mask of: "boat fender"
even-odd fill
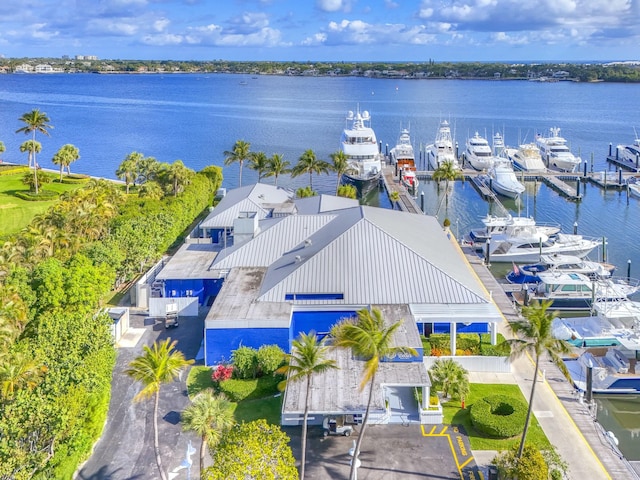
[[[611,442],[616,446],[618,446],[619,442],[617,438],[613,432],[612,431],[608,431],[607,430],[606,435]]]

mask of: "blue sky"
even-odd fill
[[[58,57],[64,55],[96,55],[102,59],[247,60],[302,61],[487,61],[640,60],[640,0],[245,0],[0,0],[0,55],[7,57]]]

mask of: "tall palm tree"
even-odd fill
[[[35,154],[41,152],[42,146],[40,142],[32,140],[27,140],[21,144],[19,148],[21,153],[28,153],[28,167],[31,168],[32,164]]]
[[[204,462],[207,446],[211,449],[218,443],[223,433],[235,424],[233,404],[222,394],[217,395],[210,389],[206,389],[196,395],[193,399],[192,404],[183,411],[181,417],[184,429],[193,431],[201,436],[200,461],[200,471],[202,477],[204,472]]]
[[[6,148],[4,142],[0,141],[0,155],[6,151]]]
[[[300,479],[304,479],[306,456],[307,427],[311,389],[312,375],[322,373],[328,370],[337,368],[336,361],[327,358],[328,348],[324,343],[324,341],[320,341],[314,332],[310,332],[309,334],[301,333],[298,339],[292,341],[292,347],[291,354],[287,356],[288,360],[287,364],[276,371],[276,373],[288,373],[288,378],[282,384],[302,381],[305,380],[305,406],[302,426]]]
[[[154,396],[153,426],[154,430],[154,445],[157,464],[162,480],[168,480],[162,465],[158,436],[158,417],[159,395],[161,385],[175,380],[184,368],[192,364],[194,360],[186,360],[182,352],[175,350],[176,342],[168,338],[160,343],[156,342],[150,347],[146,345],[143,347],[144,353],[130,362],[129,367],[124,373],[143,384],[143,388],[134,398],[135,402]]]
[[[308,173],[309,174],[309,178],[311,190],[313,190],[312,181],[312,176],[314,173],[319,174],[323,173],[325,174],[329,172],[330,166],[328,163],[322,160],[318,159],[314,151],[310,149],[308,149],[300,156],[297,164],[293,168],[291,173],[293,177]]]
[[[449,187],[449,182],[454,181],[458,179],[463,177],[461,170],[457,168],[452,161],[443,161],[436,169],[433,174],[433,181],[439,182],[445,180],[445,196],[448,201]]]
[[[122,161],[115,173],[118,178],[125,181],[126,189],[126,193],[129,194],[129,188],[130,184],[135,184],[136,179],[138,174],[138,167],[137,156],[142,155],[137,152],[132,152]]]
[[[334,347],[350,348],[355,357],[365,360],[364,374],[360,386],[361,390],[369,383],[369,388],[367,404],[361,430],[356,443],[349,479],[354,480],[356,461],[360,452],[360,448],[367,424],[375,383],[375,378],[381,361],[385,358],[391,358],[401,353],[408,353],[415,356],[418,352],[411,347],[394,345],[393,338],[395,332],[402,326],[402,320],[386,326],[380,310],[374,309],[370,312],[367,308],[357,311],[357,319],[345,319],[330,329]]]
[[[268,166],[267,170],[265,174],[265,177],[274,176],[274,183],[276,187],[277,185],[279,175],[287,174],[291,172],[290,168],[290,162],[285,160],[284,159],[282,154],[273,154],[269,159]]]
[[[42,112],[38,109],[35,109],[30,112],[25,113],[18,119],[26,124],[15,132],[18,133],[23,132],[27,135],[31,134],[33,142],[35,142],[36,136],[36,131],[48,136],[50,135],[48,130],[53,128],[53,126],[49,124],[50,120],[46,113]],[[34,177],[35,193],[38,194],[38,183],[36,175],[37,169],[36,153],[34,150],[32,160],[33,158]]]
[[[524,447],[531,416],[540,360],[544,355],[548,355],[552,360],[562,368],[561,354],[570,353],[570,346],[566,341],[557,339],[552,335],[552,323],[558,312],[547,311],[553,302],[548,300],[540,303],[536,300],[530,305],[522,308],[522,314],[526,320],[510,322],[509,326],[512,332],[518,337],[507,341],[511,347],[511,357],[515,358],[527,353],[531,354],[535,361],[535,367],[527,414],[519,448],[517,458],[521,458]]]
[[[338,189],[340,185],[342,177],[345,173],[348,173],[355,170],[349,164],[347,155],[341,149],[329,155],[332,160],[331,170],[336,172],[337,176],[336,195],[338,194]]]
[[[250,143],[243,140],[237,140],[234,145],[233,149],[230,151],[224,151],[225,158],[224,163],[226,165],[230,165],[234,163],[239,163],[239,186],[242,187],[242,178],[243,162],[251,158],[250,147]]]
[[[78,160],[80,157],[78,148],[71,144],[66,144],[60,148],[52,158],[52,162],[60,167],[60,181],[62,181],[63,168],[66,168],[68,176],[70,173],[70,164]]]
[[[167,174],[168,178],[172,181],[174,198],[178,193],[184,186],[189,184],[191,179],[195,173],[194,171],[185,166],[181,160],[177,160],[168,167]]]
[[[250,162],[249,167],[254,170],[258,173],[258,182],[260,182],[262,178],[265,174],[269,168],[269,159],[264,152],[252,152],[250,156]]]

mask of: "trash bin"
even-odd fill
[[[488,480],[498,480],[498,470],[496,466],[492,465],[491,464],[488,468]]]

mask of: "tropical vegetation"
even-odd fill
[[[512,350],[511,357],[516,358],[525,354],[532,355],[535,363],[533,379],[526,418],[517,455],[518,460],[522,457],[531,417],[541,358],[546,355],[553,361],[562,368],[564,365],[560,356],[570,352],[570,346],[566,341],[555,338],[552,332],[552,323],[558,312],[549,312],[552,301],[548,300],[541,302],[535,301],[521,309],[525,320],[509,322],[509,326],[516,338],[507,340]]]
[[[22,115],[19,119],[25,125],[17,130],[16,133],[24,133],[27,135],[31,134],[32,137],[30,147],[24,149],[30,153],[29,159],[33,167],[35,180],[34,180],[36,196],[38,193],[38,183],[36,174],[38,169],[38,166],[36,158],[36,153],[40,151],[39,142],[36,142],[36,133],[40,133],[49,136],[49,130],[53,128],[53,126],[49,124],[50,120],[46,113],[42,112],[38,109],[35,109]]]
[[[465,398],[470,392],[468,371],[462,367],[459,363],[452,359],[437,359],[428,371],[432,382],[432,388],[436,391],[441,391],[445,398],[449,398],[458,399],[462,401],[464,408],[464,402]]]
[[[242,175],[244,162],[251,159],[252,155],[250,151],[250,143],[243,140],[237,140],[234,145],[232,149],[224,152],[225,157],[224,161],[224,165],[230,165],[234,163],[239,163],[239,182],[238,186],[241,187],[242,185]]]
[[[398,354],[406,353],[416,356],[418,351],[410,347],[394,344],[394,334],[402,325],[401,321],[387,325],[379,309],[362,309],[357,312],[357,318],[351,318],[345,319],[333,326],[330,333],[333,347],[350,349],[355,357],[360,358],[365,362],[362,380],[359,387],[361,391],[368,383],[369,387],[367,404],[360,432],[354,450],[353,458],[357,459],[360,452],[361,445],[366,429],[369,416],[376,376],[381,361],[385,358],[392,358]],[[349,479],[354,480],[356,473],[356,461],[351,464]]]
[[[300,157],[296,165],[292,168],[291,173],[292,177],[296,177],[305,174],[309,174],[309,187],[312,192],[313,190],[313,174],[327,174],[331,168],[329,163],[323,160],[318,159],[314,151],[308,148]]]

